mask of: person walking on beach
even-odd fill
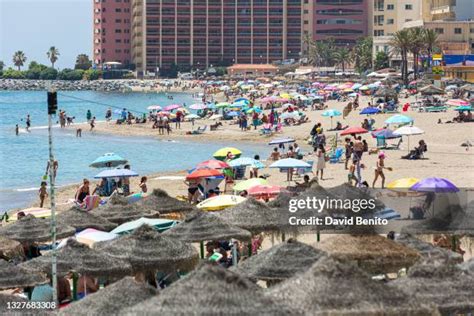
[[[47,179],[49,172],[52,172],[53,174],[53,178],[56,179],[57,172],[59,165],[58,161],[54,159],[53,166],[51,169],[50,161],[48,160],[45,172],[45,176],[44,174],[43,179]]]
[[[95,121],[96,117],[94,116],[90,121],[90,127],[91,125],[90,131],[92,132],[95,126]]]
[[[382,189],[384,188],[385,180],[385,176],[383,170],[385,169],[390,170],[390,168],[386,167],[385,166],[384,159],[385,161],[385,155],[382,151],[378,156],[378,159],[375,170],[375,177],[372,184],[372,187],[375,188],[376,180],[377,182],[379,175],[382,180]]]
[[[106,121],[110,121],[112,117],[112,112],[111,108],[108,108],[106,112],[105,117]]]
[[[29,132],[31,131],[29,130],[31,126],[31,119],[29,113],[26,118],[26,131]]]
[[[147,177],[145,176],[144,175],[141,179],[139,186],[141,190],[143,193],[147,193],[148,189],[147,191],[147,186],[146,181],[147,183]]]
[[[43,181],[42,180],[41,185],[39,191],[40,204],[40,208],[42,208],[45,200],[48,195],[47,190],[47,182]]]
[[[19,136],[19,126],[17,123],[15,127],[15,132],[16,136]]]
[[[353,142],[350,141],[350,138],[345,138],[345,170],[348,170],[348,166],[350,159],[352,155],[353,149]]]
[[[90,121],[92,117],[92,114],[90,110],[91,109],[88,109],[86,115],[87,122],[91,122]]]
[[[323,144],[319,144],[319,146],[316,152],[317,160],[317,165],[316,178],[318,177],[319,173],[320,172],[321,172],[321,176],[320,179],[323,180],[323,173],[326,163],[326,156],[325,154],[326,152]]]

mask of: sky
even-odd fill
[[[33,60],[50,66],[46,53],[51,46],[55,46],[59,50],[60,56],[54,67],[61,69],[66,68],[73,68],[78,54],[85,53],[92,59],[92,32],[93,26],[92,13],[93,0],[0,0],[0,59],[8,66],[13,66],[12,57],[15,51],[22,50],[27,58],[26,65]]]

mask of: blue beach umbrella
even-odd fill
[[[410,117],[403,115],[398,114],[391,117],[386,120],[385,121],[386,124],[404,124],[413,122],[413,119]]]
[[[107,153],[100,157],[99,157],[90,164],[90,167],[98,168],[113,167],[114,167],[125,164],[129,161],[114,153]]]
[[[230,166],[233,168],[245,166],[252,166],[252,167],[260,169],[265,167],[263,163],[261,161],[248,157],[242,157],[235,159],[228,162],[229,166]]]
[[[364,108],[359,114],[364,115],[369,115],[376,114],[380,112],[380,109],[373,107],[366,107],[368,108]]]
[[[388,129],[384,129],[380,130],[372,132],[372,136],[376,138],[392,139],[401,137],[401,135],[397,134],[395,134],[392,130]]]
[[[246,98],[239,98],[234,100],[235,104],[237,102],[243,102],[250,103],[250,101]]]
[[[139,174],[135,172],[128,169],[109,169],[101,172],[95,176],[93,177],[97,179],[103,178],[107,178],[126,177],[135,177]]]
[[[234,111],[229,111],[231,112],[227,112],[226,115],[232,117],[238,116],[239,114],[238,112]]]

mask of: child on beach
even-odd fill
[[[147,181],[147,177],[145,176],[144,175],[141,179],[139,186],[141,190],[143,193],[147,193],[147,187],[146,183]]]
[[[40,203],[40,207],[42,208],[44,204],[44,201],[48,195],[47,190],[47,183],[44,181],[42,181],[41,184],[39,191]]]

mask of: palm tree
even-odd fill
[[[52,67],[53,68],[54,68],[54,64],[58,59],[59,54],[59,50],[53,46],[48,50],[47,55],[48,59],[51,61]]]
[[[431,67],[431,57],[435,48],[438,46],[438,33],[435,31],[431,29],[425,29],[423,33],[423,39],[424,49],[428,56],[428,69],[432,68]]]
[[[22,66],[23,66],[27,59],[27,58],[24,53],[25,52],[19,51],[18,51],[14,53],[13,57],[13,61],[14,65],[18,67],[18,70],[20,70]]]
[[[358,39],[351,53],[351,57],[354,62],[356,70],[360,73],[372,68],[373,61],[372,58],[373,39],[370,37],[364,37]]]
[[[413,63],[414,77],[415,81],[417,79],[418,69],[418,59],[422,50],[424,46],[423,42],[424,40],[424,32],[422,28],[420,27],[415,27],[417,28],[413,28],[409,29],[409,35],[410,39],[409,50],[412,53],[413,57]]]
[[[333,54],[333,58],[335,62],[336,65],[341,65],[342,67],[342,71],[344,74],[345,70],[345,67],[346,63],[350,63],[352,59],[352,55],[348,48],[338,48]]]
[[[410,45],[410,34],[408,29],[403,29],[396,32],[392,37],[390,44],[392,48],[392,54],[400,54],[402,59],[402,63],[401,67],[402,77],[406,86],[408,83],[408,53]]]

